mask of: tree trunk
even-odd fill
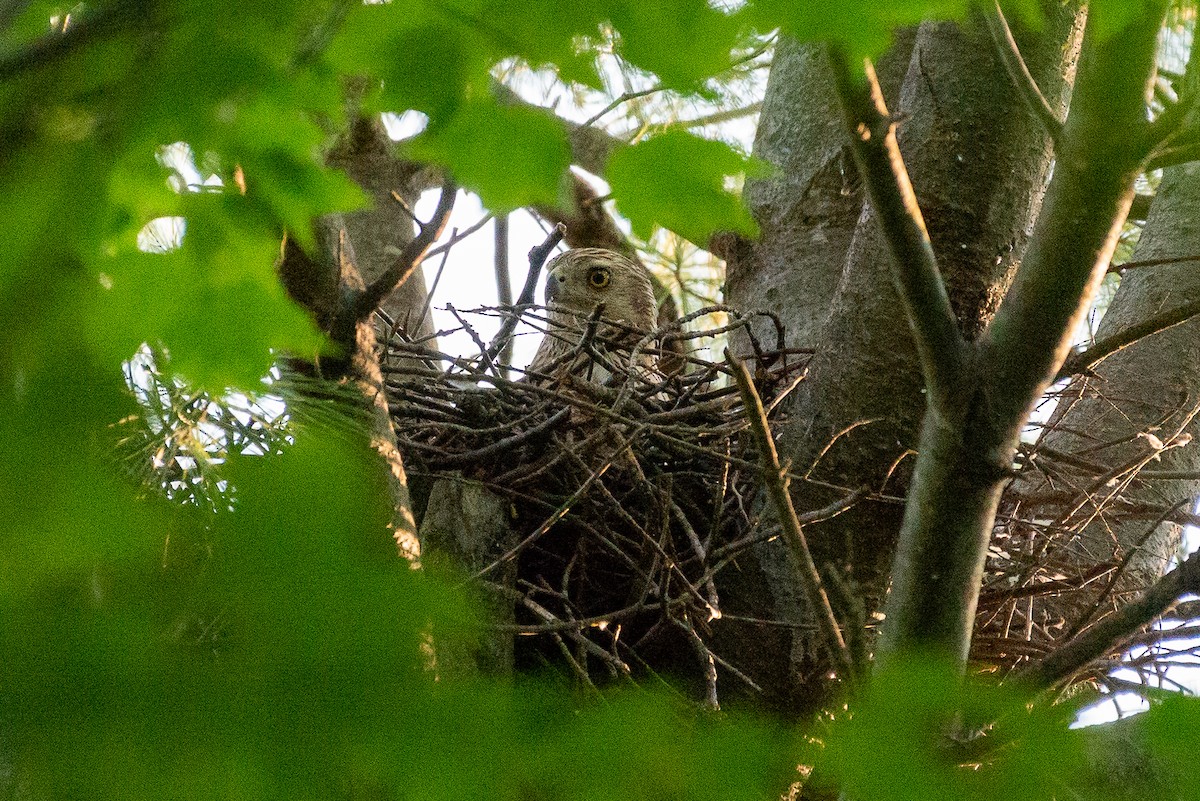
[[[804,336],[819,344],[808,374],[786,412],[780,449],[792,458],[792,472],[813,480],[792,482],[799,509],[822,507],[838,494],[865,485],[878,492],[878,499],[806,532],[818,566],[838,571],[842,583],[864,599],[866,616],[878,611],[886,591],[906,487],[904,470],[893,469],[916,446],[915,435],[926,404],[908,322],[890,279],[890,259],[869,204],[861,215],[844,252],[818,264],[798,256],[796,241],[770,236],[780,225],[764,213],[783,205],[756,206],[765,234],[751,263],[759,269],[740,278],[744,285],[785,287],[789,294],[772,305],[829,310],[821,324],[798,322]],[[1024,109],[994,51],[984,23],[976,17],[962,25],[924,23],[917,34],[899,95],[900,142],[963,334],[974,338],[991,318],[1020,259],[1032,220],[1039,208],[1051,162],[1048,136]],[[809,630],[792,625],[725,631],[727,652],[752,655],[738,665],[763,685],[777,688],[771,700],[790,709],[812,709],[824,699],[825,659]],[[1044,32],[1019,36],[1026,61],[1052,105],[1064,109],[1082,23],[1075,9],[1054,8]],[[751,598],[758,616],[796,623],[807,618],[788,582],[787,551],[776,541],[757,550],[757,565],[746,565],[722,596]],[[777,105],[768,98],[760,128],[768,132],[788,129],[789,118],[811,116],[813,105]],[[751,304],[732,279],[729,292],[734,305]],[[795,68],[786,58],[776,62],[772,72]],[[800,143],[796,151],[815,150],[816,146]],[[837,277],[837,287],[829,294],[830,275]]]

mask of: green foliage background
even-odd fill
[[[0,670],[0,787],[7,798],[156,798],[769,798],[795,779],[795,764],[814,762],[814,740],[782,726],[700,714],[678,701],[632,693],[583,704],[558,686],[448,686],[434,681],[425,653],[431,624],[470,637],[472,617],[449,587],[398,562],[389,535],[381,466],[363,438],[342,426],[294,425],[279,455],[230,455],[219,471],[231,502],[215,509],[169,500],[127,478],[115,457],[119,421],[140,414],[121,368],[145,342],[161,350],[164,368],[201,390],[256,392],[278,352],[312,353],[322,342],[308,318],[285,297],[273,268],[284,228],[310,246],[312,217],[362,205],[363,195],[347,177],[322,165],[321,152],[345,120],[348,85],[367,85],[366,109],[425,112],[430,123],[406,155],[443,164],[494,211],[556,201],[562,194],[570,155],[564,130],[546,113],[498,105],[491,92],[492,69],[508,59],[555,68],[563,79],[598,86],[590,45],[610,25],[623,58],[677,92],[700,94],[751,33],[777,27],[814,38],[839,38],[855,54],[880,48],[893,25],[965,11],[962,3],[844,1],[832,17],[825,2],[762,2],[724,11],[699,0],[459,0],[391,3],[116,0],[78,8],[37,1],[0,16],[0,319]],[[990,763],[999,784],[986,785],[927,755],[904,720],[953,710],[959,698],[927,668],[914,668],[820,735],[829,746],[828,771],[871,798],[985,797],[987,786],[1004,788],[1004,798],[1041,797],[1054,764],[1027,746]],[[643,237],[659,224],[699,243],[714,231],[755,227],[725,179],[759,168],[729,146],[669,131],[616,154],[610,166],[615,202]],[[178,192],[155,154],[182,141],[231,188],[239,170],[248,191]],[[164,215],[187,220],[181,247],[163,254],[138,250],[138,231]],[[1195,706],[1179,701],[1156,720],[1156,737],[1168,744],[1173,726],[1194,730]],[[1057,746],[1065,727],[1016,724],[1019,740]]]

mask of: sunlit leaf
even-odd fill
[[[760,174],[761,165],[740,155],[723,143],[706,140],[681,131],[671,131],[614,153],[608,164],[607,174],[619,210],[631,221],[635,233],[644,238],[649,237],[655,225],[667,228],[702,246],[711,234],[725,230],[736,231],[752,237],[758,228],[740,198],[726,188],[726,179],[743,173]]]
[[[446,165],[461,184],[479,194],[485,206],[494,211],[505,211],[528,205],[558,203],[563,189],[563,183],[570,160],[569,149],[561,127],[545,113],[529,108],[500,106],[491,102],[480,101],[464,106],[446,123],[428,129],[410,145],[413,158],[435,161]]]
[[[280,245],[272,229],[254,226],[255,216],[242,197],[227,195],[201,195],[182,205],[187,222],[181,247],[166,253],[143,253],[128,239],[120,250],[94,258],[95,282],[87,297],[88,320],[98,334],[97,342],[112,359],[129,358],[143,341],[162,347],[169,356],[169,368],[197,385],[220,392],[229,387],[256,388],[280,352],[316,353],[322,346],[311,319],[287,297],[273,269]]]
[[[704,0],[639,0],[635,2],[613,4],[613,20],[621,34],[622,53],[632,62],[661,77],[665,86],[681,89],[695,88],[703,80],[728,68],[731,58],[730,53],[738,38],[740,22],[738,16],[720,11]]]

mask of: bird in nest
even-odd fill
[[[656,327],[657,306],[649,272],[642,264],[616,252],[599,248],[577,248],[558,255],[547,264],[545,299],[548,310],[548,327],[527,372],[534,381],[562,380],[569,376],[600,384],[609,382],[615,371],[624,372],[635,366],[638,375],[646,377],[654,371],[657,359],[653,353],[631,354],[637,343]]]

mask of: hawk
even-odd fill
[[[604,362],[621,364],[621,353],[612,351],[614,346],[621,348],[628,360],[630,349],[646,334],[656,328],[657,306],[649,272],[643,265],[614,251],[598,248],[577,248],[558,255],[547,264],[545,297],[549,326],[528,369],[533,378],[561,378],[570,373],[595,383],[604,383],[612,374]],[[601,304],[603,324],[598,325],[589,342],[583,342],[590,321]],[[638,360],[640,366],[651,369],[655,367],[653,355],[646,354]]]

